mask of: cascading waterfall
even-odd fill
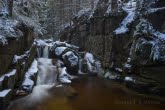
[[[48,58],[49,56],[49,47],[46,45],[43,50],[43,58]]]
[[[46,46],[38,46],[37,49],[37,57],[39,58],[43,57],[41,58],[49,58],[49,46],[45,45]]]
[[[58,72],[56,66],[55,67],[52,63],[52,60],[47,58],[38,58],[38,71],[37,84],[33,89],[32,93],[28,95],[27,96],[17,100],[11,103],[8,109],[9,110],[13,110],[12,108],[16,108],[14,110],[17,110],[19,107],[19,110],[24,110],[24,108],[26,108],[34,106],[39,103],[40,103],[45,100],[51,96],[50,90],[57,85],[56,78],[57,80],[57,74]]]
[[[42,47],[37,47],[37,56],[39,59],[42,55]]]
[[[38,72],[37,85],[48,84],[48,85],[53,84],[55,84],[57,80],[55,79],[57,79],[57,75],[58,71],[57,72],[57,67],[52,64],[52,60],[51,59],[43,58],[39,58],[38,61]]]

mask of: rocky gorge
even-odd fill
[[[95,0],[91,2],[87,0],[83,2],[93,3],[92,7],[81,5],[86,8],[76,7],[75,15],[68,16],[72,18],[65,18],[64,23],[71,19],[70,23],[62,28],[58,28],[53,24],[49,24],[49,15],[44,12],[46,7],[49,8],[44,4],[48,1],[40,0],[35,1],[29,0],[15,0],[12,4],[12,12],[5,11],[4,7],[1,3],[2,9],[0,16],[0,109],[5,110],[17,93],[21,93],[23,91],[27,96],[11,104],[12,109],[28,110],[36,107],[36,110],[40,110],[41,108],[34,104],[33,106],[26,107],[21,109],[13,106],[14,105],[18,106],[25,101],[32,101],[29,98],[33,97],[33,92],[36,96],[37,91],[43,89],[43,98],[45,94],[44,91],[51,90],[50,94],[54,97],[55,91],[60,94],[60,97],[70,96],[70,94],[77,94],[74,89],[74,86],[80,94],[84,95],[84,97],[76,98],[77,102],[71,103],[78,108],[70,107],[65,110],[74,110],[81,109],[82,105],[80,104],[85,97],[89,97],[90,95],[90,90],[95,94],[105,97],[104,92],[107,96],[110,90],[110,98],[116,90],[117,92],[112,99],[121,98],[119,94],[126,94],[129,98],[135,96],[137,100],[145,99],[128,92],[128,93],[124,91],[125,89],[132,90],[138,94],[143,94],[147,96],[156,97],[147,99],[159,104],[164,102],[158,101],[158,99],[164,100],[165,84],[164,77],[165,67],[164,69],[165,59],[165,4],[164,0]],[[86,65],[82,66],[76,65],[74,69],[72,69],[73,73],[77,73],[79,68],[83,73],[83,71],[87,72],[87,76],[98,76],[102,79],[82,78],[84,80],[75,80],[71,86],[66,86],[62,87],[54,86],[50,89],[43,85],[36,86],[41,68],[38,68],[38,57],[55,58],[64,58],[60,55],[55,55],[56,51],[56,45],[64,46],[65,48],[70,49],[61,53],[65,55],[69,51],[73,52],[71,59],[74,62],[82,62]],[[99,69],[96,68],[97,72],[93,72],[84,66],[89,65],[83,61],[82,55],[90,53],[94,59],[93,63],[96,67],[99,61]],[[45,37],[46,39],[42,41],[44,35],[48,35],[50,39],[51,33],[59,37],[55,37],[51,40]],[[51,103],[56,100],[48,97],[47,102],[49,102],[48,99],[53,101],[48,104],[48,109],[53,109]],[[69,71],[71,64],[66,62],[66,60],[62,60]],[[107,104],[104,109],[107,109],[108,103],[103,103],[99,109],[104,108],[104,104]],[[85,92],[81,92],[86,89],[89,89],[89,93]],[[53,28],[56,30],[61,30],[58,32],[52,32]],[[35,103],[42,107],[40,101]],[[122,89],[118,89],[119,85],[122,85]],[[80,81],[81,87],[77,87]],[[58,101],[55,105],[58,107]],[[45,34],[45,30],[49,31]],[[117,82],[117,86],[113,81]],[[111,83],[113,87],[109,87]],[[98,84],[98,88],[94,87]],[[98,92],[93,92],[96,90],[103,94]],[[155,109],[159,109],[159,107],[155,107]],[[90,100],[95,102],[94,99]],[[119,92],[120,90],[125,92]],[[100,91],[102,89],[105,91]],[[69,96],[67,91],[69,91]],[[108,102],[115,103],[110,101]]]
[[[73,24],[72,27],[68,27],[63,31],[61,33],[61,40],[65,40],[73,44],[80,46],[84,50],[86,50],[92,53],[98,58],[102,61],[103,68],[109,72],[105,72],[105,76],[114,79],[118,78],[118,76],[127,76],[131,79],[126,81],[127,86],[141,92],[153,93],[159,95],[163,95],[164,87],[164,79],[163,81],[164,73],[164,35],[165,37],[164,30],[164,1],[160,0],[156,1],[148,1],[146,0],[142,1],[130,0],[122,2],[117,0],[111,0],[113,1],[105,0],[97,0],[96,3],[95,8],[91,11],[82,10],[73,20]],[[115,72],[120,73],[116,74]],[[124,80],[123,78],[120,80]]]

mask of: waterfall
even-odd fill
[[[14,110],[24,110],[24,108],[32,107],[51,97],[51,93],[49,92],[55,87],[60,87],[58,86],[60,85],[56,86],[57,84],[57,74],[58,72],[57,67],[52,64],[52,59],[44,58],[38,58],[38,73],[37,82],[36,86],[33,89],[32,93],[28,95],[27,96],[17,100],[11,103],[9,107],[8,106],[8,110],[13,110],[12,108],[16,108]],[[44,49],[47,50],[47,49],[48,48]]]
[[[44,47],[43,54],[43,58],[48,58],[49,56],[49,47],[47,45]]]
[[[42,55],[41,52],[42,54],[41,47],[37,47],[37,56],[39,59]]]
[[[37,57],[39,58],[43,57],[44,58],[49,58],[49,46],[45,45],[44,47],[40,46],[37,47]]]

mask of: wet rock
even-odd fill
[[[72,25],[76,24],[76,28],[71,27],[66,31],[61,34],[61,39],[62,39],[77,45],[88,51],[92,53],[101,61],[104,68],[114,70],[118,69],[117,71],[121,73],[128,74],[136,74],[141,79],[136,82],[136,84],[129,82],[131,86],[136,88],[143,89],[147,92],[151,91],[151,86],[148,82],[148,77],[152,81],[157,81],[160,85],[160,81],[164,87],[164,83],[162,79],[163,75],[159,70],[159,65],[164,65],[165,54],[164,37],[165,37],[164,30],[164,9],[154,13],[146,14],[153,8],[158,8],[163,7],[164,1],[160,0],[150,5],[151,7],[145,9],[141,4],[136,4],[135,1],[124,1],[124,3],[118,4],[117,0],[112,1],[110,4],[108,0],[98,0],[93,10],[89,16],[88,20],[87,20],[79,25],[82,19],[75,21],[77,22]],[[156,69],[157,68],[151,76],[146,74],[146,77],[143,75],[146,67],[151,69],[154,65]],[[139,9],[143,8],[140,12],[131,5],[137,5]],[[127,30],[122,33],[115,33],[117,29],[121,29],[120,31]],[[150,4],[151,2],[147,1],[144,3]],[[113,77],[114,79],[118,76],[114,75]],[[82,39],[79,39],[80,34]],[[124,71],[120,72],[121,68]],[[86,33],[83,35],[80,33]],[[121,6],[126,6],[122,8]],[[143,69],[141,67],[145,66]],[[82,13],[82,17],[84,16]],[[130,59],[130,61],[127,60]],[[123,8],[128,8],[128,9]]]
[[[79,63],[79,59],[78,56],[77,56],[72,52],[70,51],[62,55],[63,61],[66,66],[69,73],[73,74],[77,74],[78,72],[79,66],[78,68]]]
[[[123,82],[124,80],[124,76],[120,73],[119,72],[114,70],[109,70],[111,71],[106,72],[104,76],[102,77],[104,77],[111,80],[119,82]]]
[[[138,65],[149,65],[154,63],[153,61],[152,63],[151,56],[152,48],[153,48],[155,43],[154,42],[154,41],[147,40],[144,38],[141,38],[137,39],[133,45],[135,47],[132,47],[131,54],[131,59],[134,60],[135,64]]]
[[[151,79],[158,82],[160,85],[160,86],[164,87],[165,83],[164,76],[165,78],[164,74],[165,68],[162,64],[162,66],[155,66],[145,67],[140,70],[142,71],[140,75],[146,78]]]
[[[14,39],[10,39],[9,37],[8,42],[8,44],[3,46],[0,46],[0,67],[2,67],[2,70],[1,68],[0,73],[1,75],[8,71],[8,70],[12,63],[12,61],[14,57],[14,55],[17,55],[15,54],[19,55],[26,51],[30,48],[33,41],[34,37],[32,34],[33,31],[31,30],[33,29],[27,28],[27,31],[25,27],[26,32],[23,31],[24,28],[23,25],[18,25],[20,26],[16,26],[12,28],[22,28],[22,30],[20,30],[22,33],[22,35],[16,37],[14,41]],[[6,36],[4,35],[6,38],[7,36],[6,34]]]
[[[126,76],[125,79],[125,83],[128,88],[136,90],[137,92],[146,93],[151,93],[151,89],[152,89],[157,86],[158,86],[158,83],[155,81],[151,80],[136,76]]]

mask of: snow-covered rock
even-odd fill
[[[30,92],[34,86],[34,80],[31,79],[31,78],[36,76],[38,70],[37,66],[38,64],[36,60],[34,60],[31,66],[25,74],[25,76],[24,80],[22,84],[22,88],[25,90]]]
[[[61,56],[62,52],[68,47],[59,47],[55,48],[55,54],[59,56],[60,54]]]
[[[93,64],[95,60],[94,61],[94,57],[93,54],[92,54],[88,52],[84,55],[86,56],[84,57],[88,62]]]
[[[62,55],[62,58],[67,61],[68,60],[70,64],[71,67],[74,66],[78,65],[79,60],[78,56],[77,56],[71,51],[70,51],[66,52],[66,53]]]
[[[133,81],[135,80],[131,77],[125,77],[125,79],[123,80],[128,81]]]
[[[123,34],[129,31],[129,27],[132,22],[136,19],[136,15],[135,11],[136,7],[136,1],[134,0],[129,0],[128,2],[124,4],[122,8],[123,8],[124,11],[128,13],[127,17],[122,21],[120,25],[114,32],[116,34]]]

